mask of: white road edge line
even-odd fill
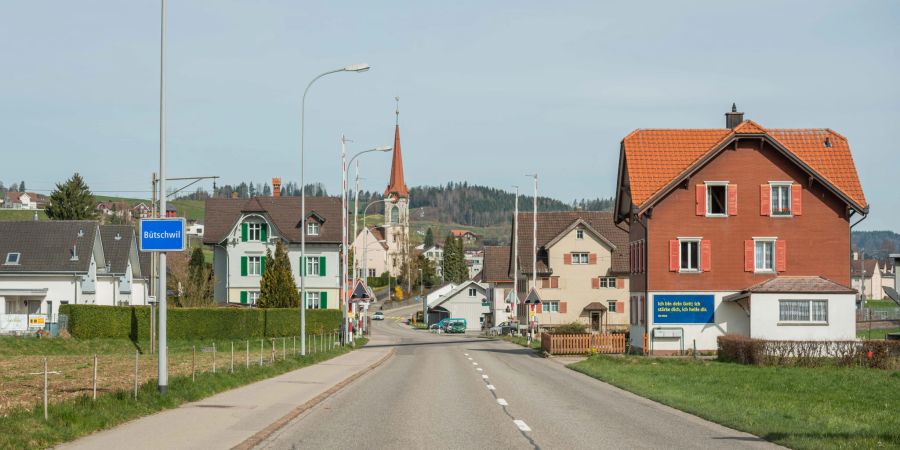
[[[497,388],[491,384],[486,385],[487,389],[491,390],[495,390]]]
[[[530,427],[522,420],[514,420],[514,422],[521,431],[532,431]]]
[[[498,398],[497,401],[498,404],[502,406],[508,406],[508,402],[504,399],[502,398]]]

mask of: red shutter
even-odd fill
[[[679,240],[669,240],[669,271],[677,272],[679,268]]]
[[[550,279],[545,277],[543,278],[541,278],[541,288],[550,288]]]
[[[706,213],[706,186],[703,184],[698,184],[695,191],[696,201],[695,203],[696,207],[696,215],[700,216],[704,216]]]
[[[769,184],[761,184],[760,187],[760,216],[770,216],[771,199],[770,201],[771,191]]]
[[[567,253],[563,255],[564,257],[564,264],[568,265],[572,264],[572,255],[569,253]]]
[[[744,270],[747,272],[754,272],[754,240],[744,240]]]
[[[551,277],[550,280],[550,287],[553,288],[558,288],[559,286],[559,278],[558,276],[556,277]]]
[[[591,285],[592,289],[599,289],[599,279],[600,278],[594,277],[592,278],[591,279]]]
[[[737,184],[728,184],[727,189],[728,215],[733,216],[738,214]]]
[[[792,211],[792,215],[797,216],[802,215],[802,186],[796,183],[791,186]]]
[[[536,312],[537,314],[541,314],[543,312],[542,303],[538,303],[536,306]]]
[[[595,253],[590,253],[588,259],[590,260],[588,261],[590,265],[596,265],[598,260],[598,255]]]
[[[624,289],[625,282],[624,278],[616,278],[616,289]]]
[[[567,313],[567,302],[561,301],[559,305],[559,312],[565,314],[563,313]]]
[[[786,240],[777,240],[775,244],[775,251],[776,253],[775,258],[776,272],[782,272],[786,271]]]
[[[624,313],[624,305],[625,305],[624,301],[620,301],[616,303],[617,312],[620,313]]]
[[[709,272],[711,269],[711,240],[702,240],[700,245],[701,255],[701,270],[704,272]]]

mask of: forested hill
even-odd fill
[[[865,257],[886,260],[889,254],[900,252],[900,235],[892,231],[853,231],[852,236],[852,245],[855,250],[861,250],[865,252]]]

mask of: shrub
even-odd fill
[[[577,321],[566,324],[561,325],[553,328],[552,333],[557,334],[582,334],[586,332],[586,324]]]
[[[813,367],[830,366],[847,367],[856,366],[887,369],[900,367],[900,342],[875,340],[863,341],[788,341],[752,339],[746,336],[726,335],[718,338],[718,359],[721,361],[764,366],[784,366]]]
[[[172,339],[238,338],[290,336],[299,334],[299,310],[292,308],[277,309],[221,308],[168,308],[167,313],[167,336]],[[81,339],[102,338],[125,338],[136,340],[149,339],[150,308],[142,306],[119,307],[90,305],[61,305],[60,314],[68,315],[68,331],[73,337]],[[319,333],[339,328],[342,314],[337,310],[306,310],[307,333]]]

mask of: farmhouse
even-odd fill
[[[698,350],[715,350],[717,337],[729,333],[768,339],[855,339],[854,305],[855,291],[850,288],[850,226],[869,211],[846,138],[831,129],[768,129],[747,119],[733,107],[726,115],[726,127],[714,129],[638,129],[622,139],[615,209],[615,223],[629,225],[631,346],[644,352],[669,353],[696,345]]]

